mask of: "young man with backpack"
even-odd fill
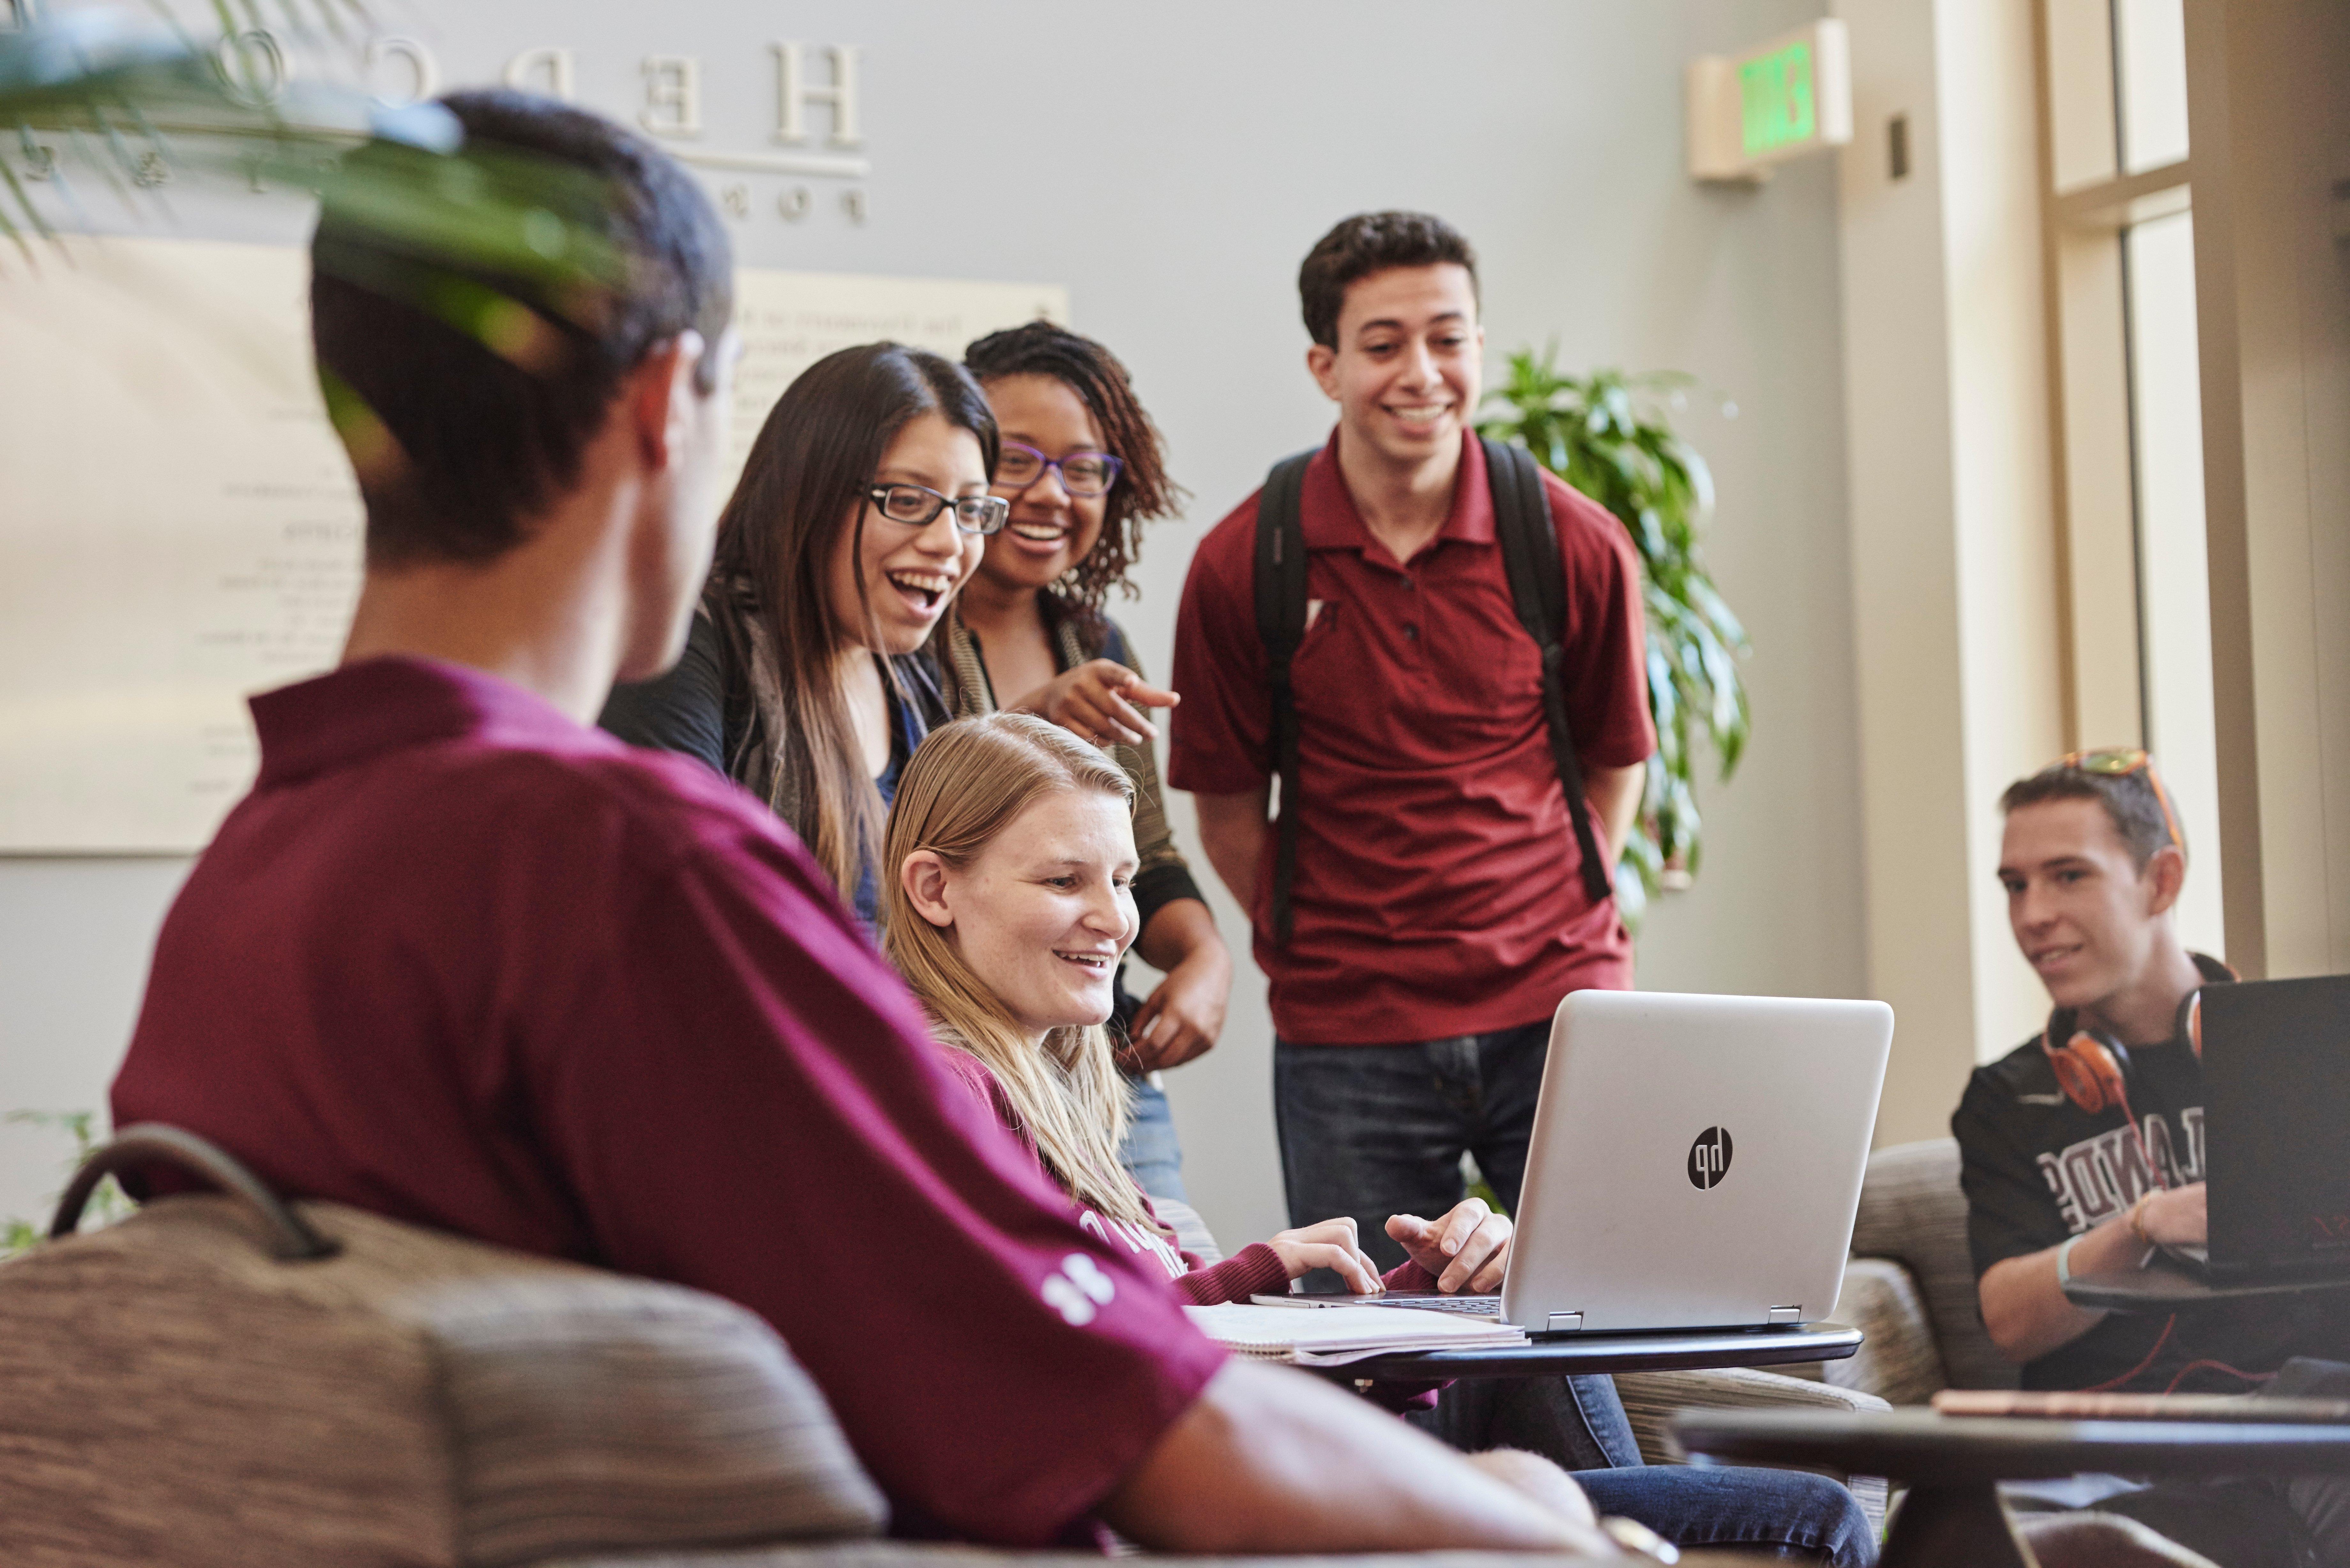
[[[1387,1267],[1402,1257],[1383,1230],[1387,1216],[1461,1199],[1461,1154],[1470,1151],[1506,1207],[1516,1205],[1552,1014],[1568,991],[1631,985],[1630,944],[1609,890],[1655,742],[1646,699],[1639,570],[1618,522],[1513,449],[1478,440],[1471,424],[1482,381],[1474,253],[1459,233],[1431,215],[1389,212],[1347,218],[1315,244],[1299,274],[1311,373],[1339,410],[1328,444],[1284,463],[1201,544],[1184,590],[1176,639],[1170,782],[1194,793],[1207,856],[1251,916],[1276,1028],[1276,1108],[1292,1220],[1353,1214],[1364,1246]]]

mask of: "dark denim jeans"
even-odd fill
[[[1779,1557],[1831,1563],[1835,1568],[1865,1568],[1876,1559],[1876,1541],[1864,1511],[1846,1487],[1807,1472],[1742,1468],[1648,1467],[1642,1465],[1629,1424],[1609,1377],[1461,1380],[1443,1388],[1434,1410],[1409,1412],[1405,1419],[1463,1452],[1506,1446],[1541,1454],[1572,1471],[1599,1513],[1632,1518],[1679,1547],[1747,1547]]]
[[[1459,1162],[1469,1151],[1508,1211],[1517,1207],[1551,1025],[1548,1019],[1506,1031],[1393,1045],[1300,1045],[1276,1041],[1274,1069],[1276,1116],[1291,1224],[1297,1227],[1347,1214],[1356,1218],[1363,1247],[1384,1271],[1404,1262],[1402,1249],[1385,1235],[1385,1220],[1397,1212],[1435,1219],[1466,1196]]]

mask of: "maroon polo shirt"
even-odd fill
[[[1274,1028],[1288,1044],[1400,1044],[1505,1029],[1547,1017],[1570,990],[1631,986],[1631,947],[1612,899],[1592,904],[1544,727],[1540,653],[1517,618],[1498,545],[1482,446],[1466,437],[1449,517],[1433,544],[1401,564],[1366,528],[1338,469],[1336,432],[1307,468],[1300,495],[1310,621],[1292,667],[1300,730],[1299,830],[1290,943],[1276,945],[1269,924],[1274,836],[1269,832],[1257,874],[1254,954],[1269,979]],[[1172,712],[1169,783],[1197,793],[1243,793],[1270,778],[1270,695],[1253,597],[1257,496],[1252,494],[1205,538],[1192,561],[1179,614],[1172,682],[1184,700]],[[1584,764],[1612,768],[1643,762],[1655,747],[1644,682],[1645,641],[1638,564],[1618,522],[1603,508],[1544,472],[1566,583],[1566,709]]]
[[[138,1029],[112,1095],[116,1123],[174,1123],[223,1145],[277,1188],[499,1243],[697,1287],[742,1303],[772,1323],[824,1391],[856,1451],[896,1503],[899,1529],[1036,1545],[1070,1532],[1190,1404],[1222,1356],[1188,1324],[1156,1265],[1087,1235],[1029,1155],[947,1071],[911,999],[841,907],[828,881],[769,810],[693,761],[632,749],[479,670],[388,657],[255,699],[261,774],[197,865],[162,928]]]

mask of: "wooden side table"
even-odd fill
[[[2033,1562],[1996,1490],[1999,1480],[2054,1478],[2086,1471],[2156,1476],[2350,1473],[2350,1426],[2166,1422],[2069,1422],[2016,1418],[1948,1417],[1917,1409],[1875,1414],[1749,1410],[1686,1412],[1673,1421],[1674,1437],[1693,1459],[1837,1467],[1908,1482],[1911,1490],[1896,1516],[1882,1560],[1887,1568],[2031,1568]]]

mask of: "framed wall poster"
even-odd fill
[[[336,660],[360,576],[360,510],[348,467],[328,423],[310,369],[306,314],[307,260],[298,248],[139,237],[75,244],[71,254],[0,279],[0,854],[185,853],[200,849],[250,781],[257,758],[244,697],[324,670]],[[744,270],[737,275],[737,318],[745,344],[735,389],[728,487],[775,399],[806,365],[840,348],[887,337],[958,357],[972,337],[1038,317],[1066,320],[1066,289],[1050,286]]]

